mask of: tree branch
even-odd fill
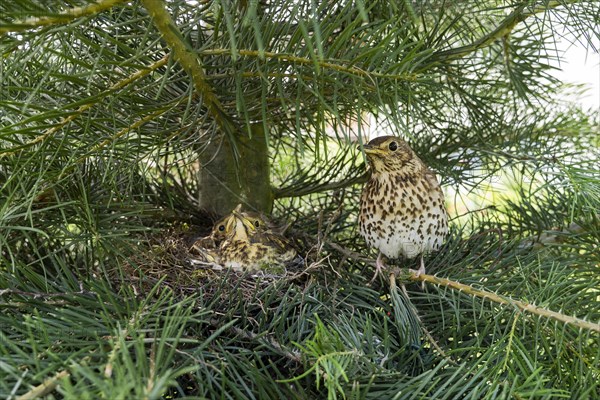
[[[52,25],[65,24],[75,19],[85,16],[96,14],[111,8],[120,3],[124,3],[126,0],[99,0],[98,2],[89,4],[83,7],[75,7],[62,12],[56,15],[44,17],[33,17],[20,20],[0,26],[0,36],[10,32],[17,32],[39,27]]]
[[[331,62],[332,61],[314,60],[310,58],[302,57],[284,53],[277,53],[265,51],[251,50],[239,50],[235,53],[242,56],[260,58],[267,58],[287,61],[291,63],[302,64],[313,66],[317,64],[321,67],[356,76],[374,78],[378,78],[409,81],[415,81],[418,76],[416,73],[396,74],[386,74],[373,71],[367,71],[353,66],[349,67]],[[208,49],[199,52],[199,55],[206,56],[211,55],[215,56],[231,54],[231,49]],[[344,60],[336,60],[340,62]]]
[[[195,89],[201,94],[203,102],[217,124],[227,133],[232,134],[235,132],[233,120],[225,111],[220,101],[217,97],[212,87],[207,81],[202,65],[199,59],[186,43],[162,0],[141,0],[142,4],[147,10],[151,16],[154,24],[161,34],[166,43],[173,51],[174,58],[192,79]]]
[[[489,300],[504,305],[510,305],[520,310],[539,315],[544,317],[551,318],[566,324],[573,325],[579,328],[595,331],[600,333],[600,324],[589,322],[579,318],[570,316],[517,300],[501,296],[495,293],[479,289],[447,279],[425,274],[420,274],[417,278],[416,274],[411,274],[410,279],[439,285],[464,292],[469,295]]]
[[[66,377],[70,376],[69,372],[65,370],[61,370],[52,377],[47,379],[39,385],[34,387],[30,391],[16,398],[19,400],[24,400],[37,399],[45,396],[55,390],[59,383],[59,381]]]
[[[534,15],[557,7],[565,4],[578,2],[578,0],[572,0],[560,1],[552,0],[545,4],[532,6],[529,10],[526,10],[530,2],[525,2],[520,5],[497,26],[494,30],[470,44],[447,50],[437,52],[433,54],[433,59],[437,61],[446,62],[461,58],[480,49],[488,46],[497,40],[505,36],[511,32],[517,24]]]
[[[23,144],[15,148],[11,148],[4,152],[0,152],[0,159],[4,157],[18,152],[26,148],[41,142],[53,135],[65,126],[83,113],[91,108],[102,100],[107,96],[121,89],[167,64],[170,55],[166,55],[161,59],[144,69],[137,72],[122,80],[117,82],[104,91],[94,96],[94,100],[87,103],[81,106],[75,111],[67,117],[63,118],[59,123],[46,130],[42,134]]]

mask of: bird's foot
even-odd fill
[[[376,261],[376,268],[375,273],[369,284],[372,284],[378,276],[382,274],[385,267],[385,265],[383,262],[381,253],[379,253],[379,254]]]
[[[420,266],[418,270],[409,269],[410,274],[414,274],[414,277],[417,278],[421,275],[423,274],[424,275],[426,271],[425,268],[423,257],[421,257],[420,262]],[[421,284],[421,288],[424,289],[424,281],[422,281]]]
[[[417,278],[418,278],[420,275],[425,274],[425,269],[421,267],[418,270],[412,269],[407,270]]]

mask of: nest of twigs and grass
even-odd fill
[[[159,294],[164,290],[172,291],[176,296],[182,298],[194,295],[215,300],[215,296],[228,297],[233,293],[242,294],[243,298],[252,299],[258,291],[274,283],[283,281],[298,285],[303,285],[314,276],[314,272],[324,268],[331,270],[324,257],[318,257],[317,242],[311,242],[307,236],[290,232],[288,238],[293,241],[299,255],[293,260],[283,265],[274,265],[259,271],[234,270],[213,262],[208,262],[197,255],[192,246],[202,228],[183,224],[177,224],[158,232],[151,234],[125,262],[121,271],[111,274],[111,279],[116,286],[129,290],[141,297],[146,296],[154,290]]]

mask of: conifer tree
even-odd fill
[[[557,81],[551,73],[562,57],[555,43],[568,31],[593,54],[599,38],[600,2],[591,0],[440,1],[170,0],[14,0],[0,3],[0,398],[160,398],[179,397],[218,398],[511,399],[600,398],[600,249],[599,113],[561,100],[562,95],[580,90]],[[358,198],[367,174],[360,146],[367,133],[401,135],[441,179],[451,217],[451,233],[442,249],[427,259],[428,273],[415,282],[400,262],[399,275],[370,284],[375,256],[357,233]],[[299,273],[277,279],[260,279],[223,271],[208,278],[190,274],[184,237],[206,228],[238,204],[274,216],[303,244],[304,265]]]

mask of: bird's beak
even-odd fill
[[[225,230],[226,234],[233,231],[235,227],[235,218],[231,215],[226,218],[225,226],[226,226]]]
[[[251,232],[253,232],[256,228],[250,219],[247,218],[241,215],[239,217],[243,223],[246,228],[247,229]]]
[[[251,220],[243,215],[241,212],[242,206],[242,204],[240,204],[232,211],[232,215],[236,218],[239,219],[246,228],[247,229],[253,230],[256,228],[255,227]]]
[[[244,218],[241,213],[242,205],[241,203],[237,205],[233,211],[232,209],[232,215],[239,219],[244,220]]]
[[[378,147],[372,145],[366,144],[365,143],[362,147],[362,148],[367,155],[381,155],[385,152]],[[360,145],[359,148],[360,150]]]

